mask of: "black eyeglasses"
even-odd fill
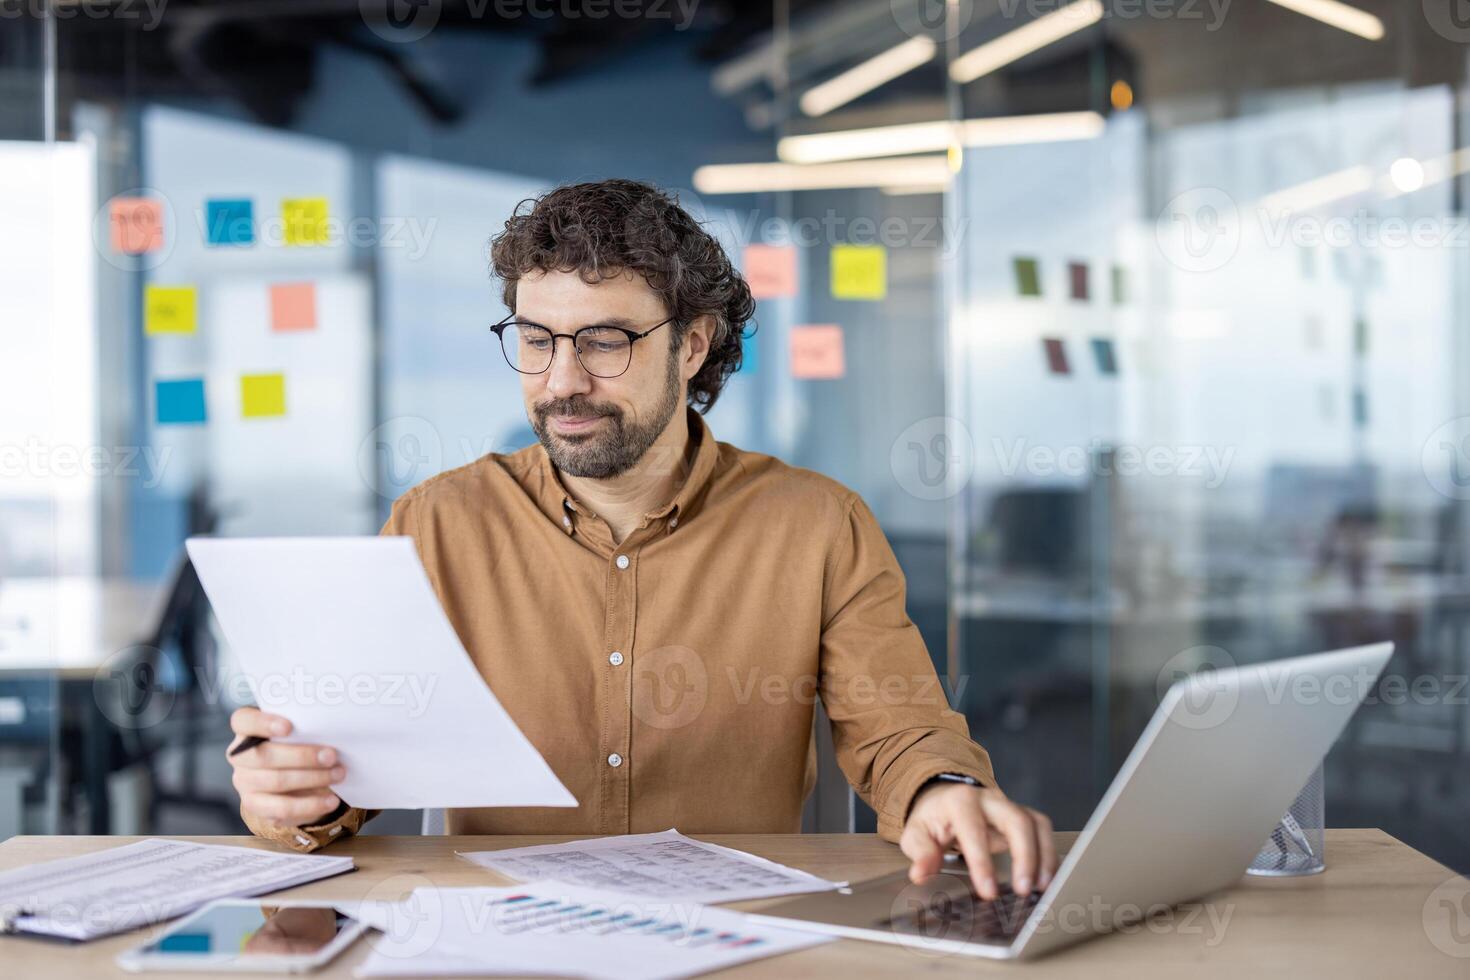
[[[516,320],[513,314],[490,328],[498,337],[507,363],[515,370],[524,374],[538,374],[548,371],[555,356],[556,340],[563,337],[571,339],[579,364],[592,376],[605,379],[619,377],[627,371],[631,363],[633,344],[678,318],[671,317],[641,332],[610,325],[593,325],[581,328],[570,334],[554,333],[542,325]]]

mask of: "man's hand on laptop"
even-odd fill
[[[1009,800],[998,788],[973,786],[951,782],[934,782],[922,789],[914,799],[899,843],[902,851],[911,860],[910,879],[916,883],[939,872],[946,850],[957,845],[970,872],[975,892],[985,900],[995,899],[999,894],[991,853],[1011,852],[1011,888],[1020,895],[1047,888],[1059,865],[1050,821],[1043,813]]]
[[[346,769],[340,764],[338,752],[332,747],[267,741],[227,759],[234,768],[233,783],[241,798],[242,810],[267,822],[288,826],[309,826],[320,821],[338,807],[340,800],[328,787],[345,779]],[[275,739],[288,735],[292,729],[291,722],[280,716],[266,713],[255,707],[241,707],[231,715],[231,728],[237,737],[231,743],[231,750],[248,736]]]

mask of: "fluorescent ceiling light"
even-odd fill
[[[781,160],[792,163],[816,163],[930,152],[945,151],[953,144],[975,147],[1035,143],[1096,138],[1105,130],[1105,120],[1096,112],[1084,111],[968,120],[957,122],[943,120],[786,137],[778,141],[777,154]]]
[[[959,83],[967,83],[992,72],[1076,32],[1097,23],[1105,15],[1101,0],[1078,0],[1073,3],[1038,18],[1025,25],[970,50],[954,60],[949,69],[952,79]]]
[[[1387,178],[1380,180],[1379,185],[1380,192],[1387,198],[1396,198],[1443,182],[1454,177],[1462,176],[1470,171],[1470,148],[1461,148],[1445,156],[1428,159],[1422,162],[1421,179],[1418,186],[1405,185],[1402,174],[1396,181],[1392,167]],[[1399,166],[1403,161],[1395,162],[1395,167]]]
[[[879,189],[884,195],[893,196],[902,196],[928,194],[944,194],[948,188],[948,183],[935,183],[933,184],[916,184],[909,186],[885,186]]]
[[[1381,40],[1385,34],[1383,22],[1372,14],[1337,0],[1269,0],[1273,3],[1342,30],[1373,41]]]
[[[1374,184],[1374,172],[1366,165],[1359,165],[1309,180],[1273,193],[1261,199],[1260,204],[1262,208],[1273,210],[1298,211],[1314,209],[1372,189]]]
[[[929,37],[918,36],[895,46],[806,91],[799,100],[800,109],[809,116],[821,116],[932,60],[938,48]]]
[[[695,190],[702,194],[724,194],[867,187],[886,188],[928,186],[945,183],[950,177],[945,155],[939,154],[879,160],[867,160],[811,165],[801,165],[779,162],[700,166],[692,176]]]

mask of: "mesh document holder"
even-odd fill
[[[1323,766],[1319,764],[1285,815],[1273,830],[1247,870],[1249,874],[1268,876],[1290,876],[1314,874],[1325,870],[1324,849],[1325,802]]]

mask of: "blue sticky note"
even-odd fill
[[[156,381],[155,387],[156,399],[156,416],[158,424],[200,424],[206,421],[204,378]]]
[[[758,355],[759,345],[756,331],[752,328],[749,333],[742,336],[742,362],[740,370],[740,374],[752,375],[756,372],[758,364]]]
[[[1110,339],[1097,337],[1091,339],[1091,344],[1098,371],[1101,375],[1116,375],[1117,368],[1113,343]]]
[[[251,245],[254,241],[253,202],[248,199],[218,199],[206,201],[206,236],[209,245]]]

